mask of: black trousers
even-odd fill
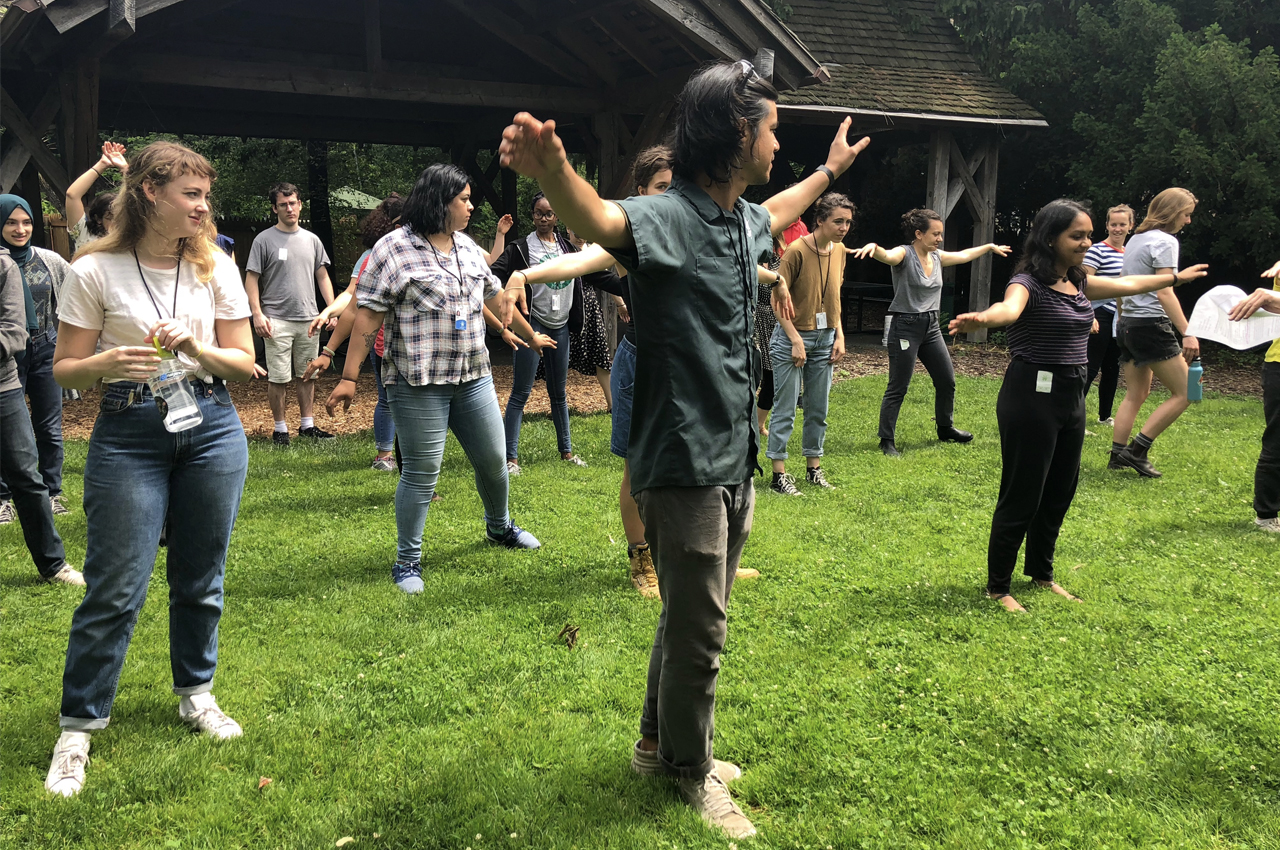
[[[1076,491],[1085,429],[1086,366],[1044,366],[1015,359],[1009,364],[997,402],[997,416],[1001,442],[1002,469],[999,496],[993,517],[988,554],[988,591],[993,594],[1008,594],[1019,549],[1026,539],[1024,573],[1035,580],[1052,581],[1054,552],[1060,528]],[[1044,392],[1036,390],[1040,373],[1052,375],[1051,391]]]
[[[763,369],[761,382],[757,398],[757,405],[758,409],[766,411],[771,410],[774,400],[774,384],[773,371],[770,369]],[[767,358],[768,354],[763,355]]]
[[[954,367],[940,330],[937,312],[894,314],[887,337],[887,350],[889,361],[888,385],[881,406],[878,437],[882,440],[894,440],[898,415],[911,381],[917,359],[923,364],[935,386],[935,422],[937,430],[944,431],[953,427],[955,384]]]
[[[1280,515],[1280,362],[1265,362],[1262,369],[1265,428],[1262,438],[1262,447],[1255,473],[1255,487],[1254,508],[1259,518],[1271,518]]]
[[[1120,348],[1112,332],[1115,313],[1103,307],[1094,310],[1099,326],[1099,332],[1090,336],[1088,346],[1088,367],[1086,395],[1096,376],[1101,375],[1099,383],[1099,421],[1109,419],[1112,415],[1119,374],[1119,362]]]

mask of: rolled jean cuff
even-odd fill
[[[394,440],[385,444],[375,440],[375,449],[379,452],[391,452],[394,448]]]
[[[107,728],[110,718],[83,718],[60,716],[59,721],[60,727],[65,730],[76,731],[95,731]]]
[[[213,684],[211,679],[211,681],[198,685],[190,687],[173,687],[173,693],[181,697],[188,697],[204,693],[208,693],[212,691]]]
[[[802,455],[807,458],[820,458],[824,456],[824,449],[802,449]]]
[[[659,747],[659,759],[666,774],[673,777],[684,779],[700,779],[710,773],[714,768],[714,758],[708,758],[702,764],[694,766],[676,766],[667,761],[661,754],[661,747]]]

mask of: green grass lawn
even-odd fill
[[[876,452],[874,430],[884,376],[847,381],[834,389],[825,466],[838,491],[785,500],[761,490],[745,562],[765,575],[735,589],[719,691],[716,754],[745,768],[735,793],[761,832],[754,846],[783,848],[1280,847],[1280,739],[1277,636],[1280,542],[1252,529],[1251,489],[1262,419],[1260,401],[1217,397],[1193,408],[1152,450],[1165,478],[1152,482],[1104,470],[1110,429],[1090,425],[1080,489],[1058,545],[1058,579],[1086,602],[1078,606],[1014,579],[1029,616],[1012,616],[982,597],[987,534],[999,473],[994,380],[960,378],[958,424],[978,434],[967,447],[932,443],[932,386],[918,378],[901,415],[898,461]],[[38,584],[15,523],[0,532],[0,846],[27,848],[326,848],[351,835],[357,848],[725,848],[665,781],[636,778],[629,768],[657,607],[631,590],[616,500],[622,463],[608,454],[608,416],[574,419],[575,444],[591,468],[557,463],[550,420],[526,420],[521,477],[513,480],[512,516],[544,542],[536,554],[488,549],[470,469],[453,439],[426,530],[424,594],[409,598],[392,586],[394,476],[371,472],[368,436],[282,452],[254,442],[249,479],[229,559],[216,696],[247,731],[241,740],[216,744],[187,732],[170,689],[163,568],[138,623],[108,731],[95,734],[86,790],[74,801],[48,799],[41,786],[55,739],[67,628],[80,591]],[[85,522],[81,510],[59,520],[74,563],[84,558]],[[67,490],[79,502],[86,444],[68,445]],[[581,628],[575,650],[556,638],[567,622]]]

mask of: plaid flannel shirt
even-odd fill
[[[413,386],[464,383],[492,374],[485,340],[483,302],[502,291],[500,281],[490,272],[485,255],[471,238],[460,232],[454,233],[454,250],[447,253],[435,251],[424,238],[401,226],[378,241],[356,286],[357,305],[384,313],[384,384],[394,384],[400,374]],[[466,321],[465,330],[454,327],[458,318]]]

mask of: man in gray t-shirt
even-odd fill
[[[318,355],[319,337],[311,335],[309,325],[319,312],[315,296],[317,285],[327,305],[335,299],[326,266],[330,260],[318,236],[299,227],[301,204],[296,186],[288,183],[276,183],[270,190],[271,203],[278,220],[275,226],[258,234],[252,245],[247,265],[246,288],[252,312],[254,329],[264,339],[268,368],[268,397],[274,420],[273,443],[284,446],[290,444],[285,412],[288,385],[295,377],[299,378],[296,389],[301,416],[299,435],[315,439],[334,439],[332,435],[314,425],[314,382],[300,380],[308,363]],[[330,321],[330,330],[337,321]]]

